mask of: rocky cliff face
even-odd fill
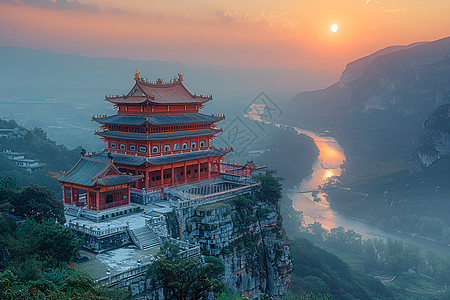
[[[347,65],[340,78],[340,87],[346,87],[348,83],[358,79],[362,76],[367,66],[380,56],[398,51],[408,49],[419,45],[424,43],[415,43],[410,45],[404,46],[393,46],[382,49],[372,54],[352,62]]]
[[[432,42],[385,50],[349,64],[343,73],[340,82],[323,90],[298,94],[292,101],[286,113],[292,122],[303,128],[317,130],[330,130],[347,152],[347,164],[365,172],[364,176],[372,177],[382,175],[384,166],[370,171],[367,166],[381,161],[393,170],[399,170],[406,167],[422,129],[422,124],[439,106],[450,102],[450,37]],[[431,159],[423,156],[424,161]]]
[[[282,294],[287,291],[290,284],[293,266],[290,255],[290,244],[282,225],[279,206],[251,196],[247,196],[237,199],[224,201],[202,206],[185,213],[185,222],[184,233],[192,240],[198,241],[203,253],[220,257],[225,266],[224,283],[229,287],[252,299],[257,298],[262,293],[268,294],[275,299],[281,299]]]
[[[359,77],[345,75],[353,68],[348,67],[343,73],[342,79],[357,78],[353,80],[341,82],[341,86],[348,91],[349,103],[355,104],[357,110],[364,113],[376,110],[388,110],[397,112],[399,116],[404,117],[420,113],[425,109],[434,108],[449,101],[447,93],[450,81],[450,60],[448,56],[450,52],[450,38],[434,42],[418,45],[412,45],[404,49],[381,55],[373,59],[373,61],[358,69]]]
[[[446,104],[441,106],[428,118],[424,124],[424,130],[422,135],[419,140],[417,150],[413,155],[409,163],[410,170],[415,171],[422,169],[429,166],[442,157],[450,155],[450,104]]]
[[[303,109],[312,107],[322,113],[331,114],[336,118],[347,117],[352,114],[369,113],[376,111],[385,111],[394,112],[400,117],[406,117],[426,111],[430,112],[441,104],[449,102],[448,91],[450,84],[450,37],[435,41],[424,43],[417,43],[406,46],[395,46],[386,48],[348,64],[342,74],[339,84],[324,90],[299,94],[292,100],[293,113],[301,115]],[[332,106],[336,103],[345,108],[338,111]],[[321,99],[315,99],[315,94],[321,93]],[[328,113],[326,106],[331,106]],[[331,88],[330,93],[325,92]]]
[[[293,269],[293,265],[290,254],[290,244],[279,219],[278,213],[273,213],[252,225],[248,232],[243,234],[231,244],[221,256],[225,266],[225,271],[224,282],[229,286],[233,287],[251,299],[258,297],[262,293],[268,294],[274,299],[281,299],[283,294],[289,288],[291,281],[291,273]],[[241,223],[235,223],[236,226]]]

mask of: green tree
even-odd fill
[[[35,254],[39,256],[40,260],[51,266],[59,267],[63,263],[68,263],[77,255],[81,242],[70,229],[57,223],[53,220],[47,220],[39,222],[33,219],[27,219],[27,221],[20,224],[17,229],[15,234],[19,241],[19,245],[24,245],[20,248],[25,250],[26,254],[31,255]]]
[[[20,188],[16,181],[16,179],[12,177],[3,177],[1,178],[0,179],[0,211],[4,211],[9,209],[10,208],[10,204],[16,201],[19,193]]]
[[[62,224],[65,222],[64,209],[63,203],[52,196],[52,192],[48,188],[32,184],[31,184],[21,191],[13,204],[14,211],[16,214],[28,217],[32,217],[39,221],[47,219],[54,219]]]
[[[261,184],[260,188],[257,194],[258,199],[264,199],[272,203],[277,203],[282,196],[282,183],[284,179],[280,177],[275,176],[276,172],[275,170],[268,170],[265,174],[256,176],[256,178]]]
[[[308,224],[307,228],[307,232],[322,240],[324,239],[327,232],[327,230],[323,228],[321,223],[316,221],[314,223]]]
[[[223,289],[223,284],[218,277],[223,273],[224,269],[222,262],[216,258],[205,258],[204,262],[201,257],[186,259],[181,259],[179,255],[179,247],[173,247],[168,241],[161,247],[160,258],[152,264],[147,275],[154,278],[156,288],[162,287],[168,299],[208,299],[208,294],[210,291],[218,293]]]

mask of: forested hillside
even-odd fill
[[[4,137],[0,138],[0,150],[10,150],[16,152],[23,152],[26,158],[38,160],[47,165],[30,173],[24,168],[18,166],[6,156],[0,153],[0,177],[15,177],[19,184],[26,185],[33,183],[47,187],[53,191],[56,195],[60,195],[61,191],[60,184],[46,175],[49,170],[56,171],[66,171],[70,170],[80,157],[81,147],[70,150],[63,145],[57,145],[55,141],[50,140],[42,129],[38,128],[31,129],[26,129],[20,126],[14,121],[6,121],[0,119],[0,129],[9,129],[18,128],[22,131],[26,131],[26,135],[22,138],[8,138]]]

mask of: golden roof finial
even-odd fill
[[[180,83],[181,82],[183,81],[183,76],[179,71],[178,75],[179,79],[178,77]]]
[[[136,71],[134,76],[134,80],[137,81],[139,81],[141,79],[139,78],[140,72]]]

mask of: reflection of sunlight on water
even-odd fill
[[[300,193],[303,191],[312,191],[320,189],[323,185],[341,175],[342,171],[341,165],[345,162],[345,156],[342,149],[335,139],[330,137],[320,136],[312,132],[295,127],[291,127],[299,134],[304,134],[312,138],[316,144],[319,150],[318,158],[312,167],[313,171],[311,175],[304,179],[300,184],[299,190],[292,190],[289,195],[293,202],[294,210],[303,211],[304,220],[307,225],[316,221],[322,223],[323,227],[329,229],[342,225],[337,221],[338,215],[331,209],[325,193],[319,191],[312,193]],[[270,123],[262,119],[264,112],[265,104],[252,104],[248,107],[252,109],[244,116],[256,121]],[[286,125],[274,123],[278,127],[287,127]]]
[[[303,130],[299,128],[293,127],[298,132],[307,135],[313,139],[319,150],[319,155],[317,160],[313,166],[313,173],[308,177],[303,180],[300,184],[300,191],[320,189],[323,185],[332,180],[337,180],[336,178],[342,174],[342,170],[341,166],[345,160],[345,156],[342,149],[335,139],[328,137],[320,136],[310,131]],[[341,226],[337,220],[337,214],[331,209],[325,193],[318,193],[315,197],[310,193],[305,194],[292,191],[293,192],[289,195],[293,201],[293,207],[297,210],[302,211],[306,225],[315,222],[320,222],[324,228],[329,229],[336,227]]]
[[[314,222],[320,222],[325,229],[329,229],[341,226],[348,230],[351,229],[359,233],[365,238],[382,238],[401,239],[407,242],[423,248],[425,250],[437,250],[436,244],[422,239],[419,244],[415,239],[410,239],[404,236],[393,235],[384,231],[377,227],[358,220],[346,218],[333,211],[330,207],[326,194],[320,191],[305,193],[301,191],[314,191],[319,189],[327,182],[331,180],[337,181],[337,177],[340,176],[343,170],[341,166],[346,159],[342,148],[333,138],[329,137],[320,136],[312,132],[298,128],[292,126],[297,132],[310,136],[315,142],[320,152],[318,158],[312,167],[313,173],[302,181],[298,189],[289,190],[288,195],[292,200],[294,209],[303,212],[304,220],[306,224],[310,224]],[[253,120],[262,122],[269,124],[270,122],[263,120],[265,105],[260,105],[254,104],[250,106],[253,109],[245,116]],[[439,252],[447,254],[448,250],[447,246],[442,246],[445,248],[439,248]],[[287,128],[287,125],[279,124],[273,124],[281,128]]]

